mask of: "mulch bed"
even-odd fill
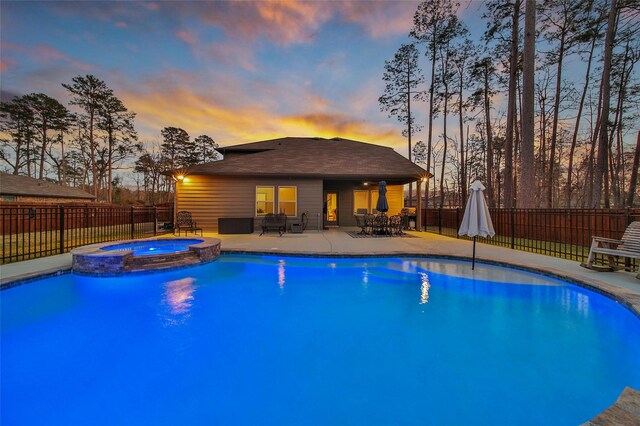
[[[415,236],[405,233],[401,235],[381,235],[373,234],[375,235],[367,234],[359,234],[358,231],[344,231],[353,238],[419,238]]]

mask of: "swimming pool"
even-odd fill
[[[108,245],[101,248],[101,250],[108,251],[113,251],[132,250],[134,256],[148,256],[175,253],[188,250],[189,246],[201,243],[205,240],[201,239],[183,239],[174,238],[170,239],[156,239],[149,241],[130,241],[120,244]]]
[[[578,424],[588,420],[613,403],[625,385],[640,388],[640,319],[616,302],[581,287],[526,272],[479,264],[472,279],[467,262],[418,258],[304,258],[273,256],[223,255],[215,262],[184,270],[156,274],[102,278],[68,275],[45,279],[1,292],[1,424],[315,424],[319,425],[460,424]]]

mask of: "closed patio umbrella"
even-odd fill
[[[379,196],[377,201],[376,208],[379,212],[386,213],[389,209],[388,200],[387,202],[386,193],[387,191],[386,186],[386,182],[381,180],[378,184]]]
[[[485,188],[481,181],[475,180],[470,187],[470,192],[461,225],[458,234],[473,237],[473,246],[472,271],[475,266],[475,245],[477,236],[486,237],[493,237],[495,233],[487,204],[483,192]]]

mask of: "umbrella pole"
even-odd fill
[[[476,238],[474,235],[473,240],[473,247],[472,264],[472,269],[473,271],[475,266],[475,262],[476,244]]]

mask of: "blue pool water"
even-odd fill
[[[119,424],[172,425],[474,425],[574,425],[585,422],[614,402],[625,385],[640,389],[640,319],[614,301],[583,288],[525,272],[478,264],[472,278],[469,263],[415,258],[318,259],[269,256],[226,255],[211,264],[165,273],[108,278],[67,275],[41,280],[1,292],[1,424],[6,425],[114,425]]]
[[[144,256],[165,254],[178,252],[188,250],[189,246],[204,242],[200,239],[168,239],[166,240],[138,241],[112,245],[103,247],[102,250],[110,251],[133,250],[134,256]]]

